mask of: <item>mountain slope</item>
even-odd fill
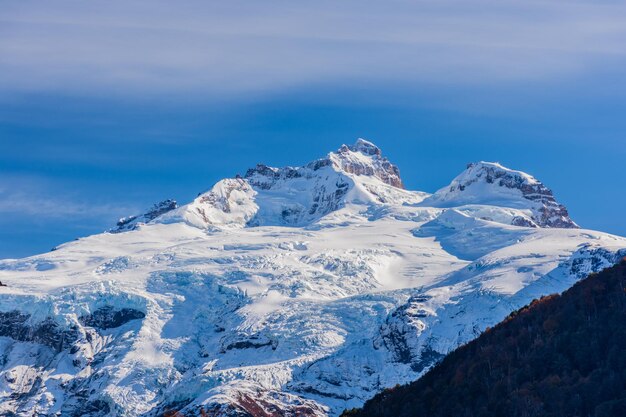
[[[386,391],[366,403],[363,409],[344,413],[344,416],[364,417],[473,416],[612,416],[626,415],[626,359],[623,354],[626,349],[626,259],[620,264],[588,277],[560,295],[546,296],[513,313],[502,323],[484,333],[477,339],[451,353],[438,365],[416,382]]]
[[[272,168],[260,164],[241,177],[226,179],[180,208],[168,203],[132,220],[114,233],[103,233],[60,245],[55,251],[23,259],[0,261],[0,315],[0,413],[93,416],[158,416],[173,408],[191,416],[203,410],[221,416],[281,413],[313,416],[336,415],[346,408],[359,406],[381,389],[415,380],[439,359],[538,296],[563,291],[585,275],[616,263],[626,245],[625,238],[583,229],[550,227],[511,222],[516,215],[533,216],[523,192],[509,193],[501,207],[492,199],[473,198],[471,205],[427,205],[431,195],[404,189],[398,170],[371,142],[360,140],[301,167]]]

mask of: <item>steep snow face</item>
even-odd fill
[[[238,178],[234,179],[225,179],[220,181],[209,191],[200,195],[191,203],[169,212],[155,220],[161,223],[171,223],[184,222],[192,226],[204,229],[217,226],[230,227],[243,227],[253,218],[259,208],[255,201],[256,192],[247,181]]]
[[[564,290],[589,272],[598,271],[626,254],[624,238],[584,229],[509,224],[521,213],[531,220],[534,212],[520,188],[501,186],[485,181],[490,199],[473,200],[471,205],[442,204],[440,198],[401,189],[397,171],[370,142],[360,141],[302,167],[272,168],[259,165],[241,178],[225,179],[187,205],[167,211],[150,221],[147,216],[123,233],[103,233],[60,245],[54,252],[0,263],[0,315],[0,415],[97,416],[158,417],[168,410],[180,410],[184,415],[243,416],[269,415],[334,416],[346,408],[359,406],[379,390],[416,379],[441,357],[538,296]],[[480,180],[465,184],[461,193],[475,189]],[[525,177],[530,188],[538,184]]]
[[[510,169],[496,163],[480,162],[469,164],[466,170],[454,179],[450,185],[441,189],[422,203],[426,206],[447,207],[467,206],[467,210],[477,210],[476,206],[493,206],[511,208],[517,210],[501,214],[507,223],[520,226],[541,227],[578,228],[577,224],[570,219],[567,209],[556,201],[551,190],[535,178],[523,172]]]

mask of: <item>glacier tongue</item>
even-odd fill
[[[272,168],[260,164],[242,177],[223,180],[187,205],[167,210],[155,217],[128,222],[129,233],[103,233],[61,245],[53,252],[0,264],[0,325],[0,415],[161,416],[165,411],[178,410],[187,415],[250,416],[271,414],[313,416],[337,415],[344,409],[358,406],[381,389],[415,379],[449,351],[471,339],[535,297],[564,290],[586,274],[604,268],[626,254],[625,238],[588,230],[556,227],[556,222],[542,224],[541,208],[554,206],[544,186],[528,175],[491,164],[473,166],[450,186],[433,195],[404,190],[397,170],[372,143],[363,140],[302,167]],[[513,220],[521,215],[528,223]]]

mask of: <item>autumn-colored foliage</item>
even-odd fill
[[[562,294],[545,297],[512,314],[503,322],[475,340],[451,353],[438,365],[416,382],[381,393],[366,403],[363,409],[344,412],[344,417],[439,417],[448,416],[463,417],[500,416],[504,417],[565,416],[595,417],[626,416],[626,260],[598,274],[593,274]]]

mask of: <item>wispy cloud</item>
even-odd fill
[[[66,1],[47,3],[24,1],[3,5],[0,15],[0,89],[6,91],[58,91],[92,95],[119,95],[180,94],[221,95],[274,91],[320,84],[390,81],[412,83],[494,83],[579,75],[608,64],[624,64],[626,50],[626,4],[619,2],[534,1],[402,1],[376,2],[347,0],[343,1],[321,1],[307,4],[282,1],[258,2],[88,2]]]
[[[137,207],[105,201],[85,201],[70,191],[64,191],[62,186],[55,184],[47,180],[28,176],[5,176],[0,179],[0,214],[8,214],[16,217],[31,216],[34,221],[41,221],[61,219],[93,219],[100,218],[103,223],[113,223],[118,216],[139,212]]]

